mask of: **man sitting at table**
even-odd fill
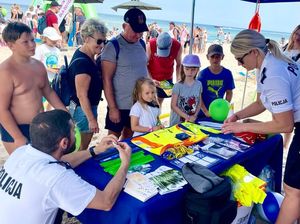
[[[30,126],[31,145],[25,145],[18,148],[13,152],[0,170],[0,224],[14,223],[39,224],[45,223],[49,224],[53,224],[59,207],[60,208],[74,215],[78,215],[86,208],[98,209],[107,211],[111,209],[115,202],[124,184],[130,160],[131,153],[131,149],[126,143],[118,142],[116,137],[111,135],[103,138],[100,143],[94,149],[81,151],[69,154],[75,147],[74,125],[69,114],[61,110],[54,110],[38,114],[33,120]],[[103,191],[99,190],[82,179],[70,168],[75,167],[91,157],[103,152],[109,148],[114,147],[119,151],[121,162],[121,166],[116,174],[107,185]]]

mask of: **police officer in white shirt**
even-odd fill
[[[74,215],[78,215],[86,208],[98,209],[107,211],[111,209],[115,202],[124,184],[130,160],[131,152],[131,148],[125,143],[117,142],[117,138],[113,136],[108,136],[103,138],[99,145],[92,149],[69,154],[75,147],[74,125],[69,114],[61,110],[54,110],[38,114],[33,120],[30,126],[31,145],[26,145],[16,149],[0,169],[0,224],[13,224],[17,223],[30,224],[53,224],[59,207],[60,208]],[[116,174],[107,185],[103,191],[99,190],[80,178],[72,169],[68,169],[69,166],[74,167],[93,156],[94,156],[114,146],[119,152],[121,160],[121,166]]]
[[[276,42],[272,40],[266,39],[259,33],[253,30],[242,30],[234,39],[231,46],[231,51],[239,63],[241,65],[248,70],[258,69],[259,73],[257,79],[257,89],[258,95],[257,100],[242,110],[234,114],[226,120],[222,128],[223,133],[236,133],[243,132],[266,133],[283,133],[292,132],[295,126],[295,134],[289,150],[284,179],[284,185],[285,197],[281,207],[279,215],[276,224],[287,224],[292,223],[300,217],[300,171],[299,167],[300,161],[300,157],[299,153],[300,149],[300,76],[299,65],[295,64],[293,61],[282,54]],[[272,120],[259,123],[241,123],[235,121],[260,114],[266,109],[272,113]]]

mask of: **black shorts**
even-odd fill
[[[172,96],[168,96],[162,88],[156,87],[157,93],[157,97],[160,98],[169,98]],[[173,83],[172,79],[167,80],[169,83],[173,85]]]
[[[284,179],[284,183],[291,187],[298,189],[300,189],[300,170],[299,166],[300,162],[300,122],[296,123],[295,122],[295,127],[293,139],[289,149],[286,165]]]
[[[119,110],[120,112],[121,119],[119,123],[115,123],[110,120],[109,117],[109,108],[107,107],[106,121],[105,125],[105,129],[107,129],[114,132],[119,133],[123,130],[124,127],[131,129],[130,118],[129,113],[130,115],[130,110]]]
[[[11,143],[15,141],[14,140],[12,137],[2,125],[0,125],[0,131],[1,139],[3,142],[7,142]],[[30,140],[30,135],[29,131],[30,125],[28,124],[19,124],[21,125],[17,125],[21,132],[27,139],[29,142]]]

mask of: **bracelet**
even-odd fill
[[[152,132],[153,131],[153,127],[149,127],[148,132]]]
[[[190,115],[187,115],[187,120],[189,120],[190,119]]]
[[[93,158],[97,157],[97,156],[94,150],[95,146],[93,146],[89,148],[89,151],[90,153]]]

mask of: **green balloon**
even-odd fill
[[[7,14],[7,12],[6,8],[2,8],[1,13],[3,16],[4,18]]]
[[[81,143],[81,137],[80,132],[78,127],[76,125],[75,130],[75,151],[78,151],[80,147]]]
[[[217,121],[222,122],[227,118],[229,110],[230,110],[230,106],[229,102],[224,99],[219,98],[221,99],[215,99],[209,106],[209,111],[211,118]]]

